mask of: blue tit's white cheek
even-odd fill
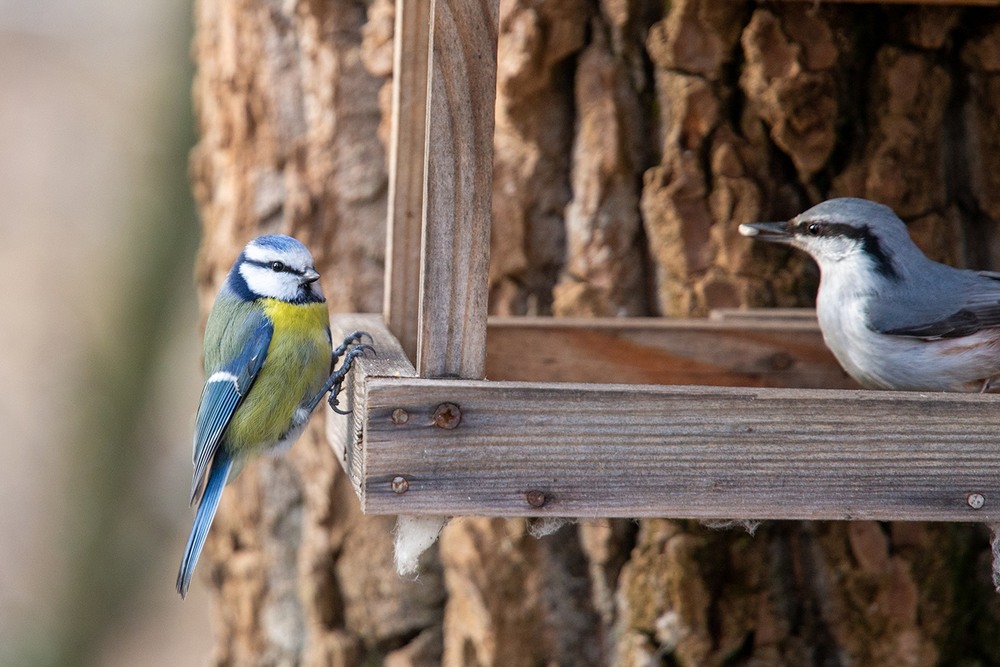
[[[294,300],[298,294],[299,283],[296,277],[288,272],[274,271],[268,267],[263,267],[248,263],[244,263],[240,268],[240,273],[251,292],[264,297],[269,297],[287,301]]]

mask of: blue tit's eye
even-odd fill
[[[285,271],[286,267],[282,262],[278,261],[270,262],[270,268],[275,272],[280,272]]]

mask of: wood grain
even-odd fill
[[[995,521],[1000,517],[1000,450],[994,445],[1000,421],[1000,396],[982,395],[769,388],[435,380],[421,379],[379,316],[339,315],[331,319],[336,340],[359,328],[372,334],[378,357],[359,358],[347,390],[351,417],[328,414],[329,437],[367,513],[419,515],[558,516]],[[774,383],[794,377],[790,371],[754,371],[777,350],[793,350],[795,364],[825,364],[814,321],[806,314],[777,313],[772,322],[763,312],[753,316],[707,320],[573,320],[521,318],[491,320],[490,342],[516,361],[513,374],[560,377],[611,372],[622,378],[693,373],[728,381],[746,377]],[[461,421],[449,431],[434,424],[434,413],[443,402],[459,406]],[[977,511],[967,505],[969,493],[982,493],[987,503]],[[617,351],[589,364],[586,350]],[[394,493],[391,482],[399,476],[408,481],[406,493]]]
[[[393,62],[392,107],[389,158],[388,212],[385,287],[383,311],[390,330],[398,340],[411,360],[416,360],[420,295],[422,213],[424,200],[428,65],[431,27],[431,0],[396,0]]]
[[[624,383],[833,388],[857,388],[824,344],[813,310],[801,309],[770,314],[766,311],[741,311],[739,316],[724,314],[708,319],[610,318],[598,319],[528,318],[489,318],[487,341],[487,377],[495,380]]]
[[[431,58],[429,67],[426,160],[426,181],[421,252],[422,260],[417,367],[421,377],[482,377],[484,370],[491,201],[498,14],[498,0],[432,0]]]
[[[351,412],[345,415],[334,412],[328,405],[325,410],[327,438],[339,461],[355,486],[355,491],[360,494],[361,489],[357,482],[365,477],[363,450],[364,446],[364,426],[363,411],[355,408],[367,404],[365,392],[371,378],[415,377],[415,370],[399,343],[389,331],[380,315],[339,314],[331,317],[331,334],[336,345],[354,331],[364,331],[371,335],[375,353],[357,357],[344,385],[344,391],[340,398],[340,409]]]
[[[708,319],[715,321],[738,322],[758,321],[767,323],[792,322],[810,323],[819,326],[814,308],[718,308],[710,311]]]
[[[365,406],[364,478],[358,480],[364,510],[368,513],[586,517],[647,517],[992,521],[1000,520],[1000,449],[995,445],[1000,423],[1000,397],[989,395],[625,385],[551,384],[445,380],[371,378],[368,383]],[[432,414],[445,401],[460,405],[461,423],[451,431],[434,426]],[[966,499],[973,491],[986,497],[983,509],[971,510]],[[390,489],[395,477],[406,478],[409,490],[399,495]],[[410,416],[406,423],[393,423],[391,413],[400,408]],[[531,506],[528,492],[545,499],[543,507]]]

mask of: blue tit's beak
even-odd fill
[[[788,222],[758,222],[756,223],[747,223],[739,225],[739,231],[742,235],[766,242],[783,243],[790,243],[793,237],[792,227]]]
[[[300,284],[304,286],[312,283],[318,280],[321,275],[313,269],[308,269],[303,272],[300,280]]]

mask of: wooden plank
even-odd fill
[[[424,207],[417,368],[422,377],[484,377],[491,202],[498,11],[498,0],[431,0],[432,24],[429,73]]]
[[[371,377],[360,410],[365,420],[364,474],[357,482],[364,511],[377,514],[594,517],[644,517],[1000,521],[1000,449],[995,444],[1000,425],[1000,397],[994,395],[622,385],[551,384]],[[445,403],[455,404],[450,416],[461,415],[455,429],[436,426],[434,415]],[[972,509],[967,498],[976,492],[986,499],[980,510]],[[391,417],[401,409],[407,416],[406,422]]]
[[[722,308],[711,310],[708,320],[738,323],[751,321],[774,324],[781,322],[804,322],[818,325],[816,314],[814,308]]]
[[[496,380],[581,382],[639,384],[685,384],[770,387],[857,388],[825,346],[813,311],[796,310],[793,314],[783,311],[771,316],[759,311],[712,319],[611,318],[601,319],[528,318],[489,318],[486,377]]]
[[[355,491],[360,495],[361,489],[356,483],[365,477],[364,457],[360,455],[364,446],[364,426],[363,411],[354,408],[368,403],[365,394],[370,378],[383,378],[415,377],[415,370],[399,343],[389,331],[380,315],[338,314],[331,317],[331,335],[336,344],[354,331],[364,331],[371,335],[376,354],[357,357],[344,385],[344,390],[340,397],[340,408],[351,413],[344,415],[335,412],[327,406],[326,411],[326,430],[327,438],[339,461],[355,485]]]
[[[415,361],[417,348],[421,259],[420,255],[424,193],[427,92],[431,15],[431,0],[396,0],[394,44],[394,74],[392,88],[391,136],[390,140],[385,290],[383,312],[390,331],[397,338],[410,359]]]

